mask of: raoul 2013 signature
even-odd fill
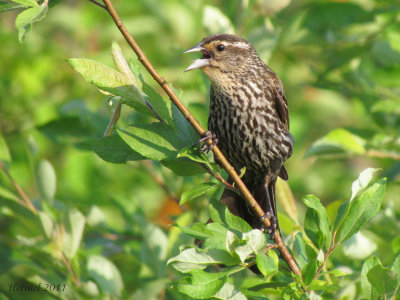
[[[66,287],[65,283],[52,284],[48,283],[29,284],[23,283],[11,283],[9,286],[9,292],[64,292]]]

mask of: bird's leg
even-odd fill
[[[198,141],[195,145],[200,145],[198,144],[204,143],[200,148],[200,152],[206,152],[208,153],[218,142],[218,140],[215,134],[214,134],[210,131],[205,131],[207,132],[203,133]],[[211,145],[209,142],[211,139]]]
[[[272,210],[269,210],[260,218],[263,223],[263,231],[265,231],[272,236],[273,236],[277,227],[277,219]],[[268,228],[265,228],[264,221],[265,219],[269,219],[271,224]]]

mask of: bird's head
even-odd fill
[[[249,42],[237,36],[229,34],[215,34],[205,38],[198,44],[183,53],[199,52],[203,55],[201,59],[197,59],[184,71],[188,71],[199,68],[215,83],[222,82],[228,77],[243,75],[247,73],[252,62],[259,58],[253,47]]]

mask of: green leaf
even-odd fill
[[[302,198],[304,204],[308,207],[306,215],[305,224],[305,231],[307,235],[313,242],[317,248],[319,248],[324,245],[326,250],[330,245],[332,237],[331,234],[331,226],[330,221],[325,208],[321,203],[318,198],[312,195],[309,195]]]
[[[296,261],[301,269],[305,266],[304,265],[308,262],[307,254],[306,253],[305,242],[303,236],[304,235],[300,232],[299,232],[295,234],[294,249],[294,254]]]
[[[395,259],[392,266],[392,270],[396,272],[398,276],[398,280],[400,284],[400,253]]]
[[[82,238],[83,232],[85,225],[85,218],[83,214],[77,209],[74,208],[69,210],[67,214],[66,227],[66,231],[64,234],[63,247],[63,251],[65,255],[68,259],[72,259],[75,255],[79,247]]]
[[[275,251],[271,250],[268,250],[266,254],[262,253],[258,253],[256,257],[256,260],[257,266],[260,271],[265,277],[269,276],[278,271],[279,267],[279,258]]]
[[[371,284],[377,291],[381,295],[385,295],[384,299],[385,298],[393,293],[398,285],[398,274],[389,268],[383,266],[379,264],[370,269],[367,274],[368,280]]]
[[[11,3],[3,1],[0,1],[0,13],[17,9],[25,7],[23,5],[15,3]]]
[[[218,222],[224,224],[230,229],[239,232],[248,232],[252,230],[251,226],[241,218],[232,214],[227,207],[218,200],[213,200],[209,206],[210,214],[211,219],[215,222]],[[215,197],[219,199],[221,197]]]
[[[183,136],[183,138],[187,144],[194,144],[198,141],[200,137],[199,135],[194,129],[183,115],[181,111],[177,108],[175,104],[171,104],[172,117],[173,119],[175,128],[181,132]]]
[[[158,113],[162,120],[166,122],[170,127],[174,128],[174,123],[172,119],[171,105],[171,101],[168,100],[166,101],[150,86],[145,82],[142,76],[139,76],[140,79],[142,83],[142,89],[143,91],[147,96],[146,100],[150,103],[154,110]]]
[[[334,130],[329,133],[323,138],[316,141],[307,151],[305,155],[306,158],[315,155],[322,155],[343,153],[358,154],[364,154],[366,150],[364,146],[366,142],[361,138],[344,129],[340,128]]]
[[[203,299],[211,297],[218,292],[225,283],[227,278],[226,273],[207,273],[201,270],[192,270],[191,273],[192,277],[186,277],[181,280],[177,283],[177,287],[178,291],[191,297],[197,299]]]
[[[181,196],[180,205],[182,205],[187,202],[195,198],[208,192],[208,191],[216,189],[218,186],[218,184],[213,182],[205,182],[207,183],[202,183],[202,184],[188,191],[184,192]]]
[[[368,299],[377,299],[379,295],[379,294],[376,289],[370,282],[367,277],[368,272],[374,267],[380,265],[382,265],[381,264],[378,257],[372,256],[364,262],[361,272],[361,289],[364,296]]]
[[[233,285],[229,283],[227,281],[217,293],[213,295],[213,298],[224,300],[247,300],[246,296],[241,292],[239,290],[235,289],[234,285]]]
[[[188,160],[184,158],[179,158],[177,159],[173,159],[171,160],[167,159],[160,162],[164,165],[164,166],[168,168],[176,174],[180,176],[192,176],[200,174],[205,174],[206,170],[196,163]]]
[[[399,98],[396,98],[392,99],[383,99],[377,102],[372,106],[371,110],[372,112],[376,112],[388,114],[393,114],[400,115],[400,100]]]
[[[228,232],[229,232],[227,228],[222,225],[218,223],[213,222],[206,225],[207,230],[211,231],[210,237],[206,238],[203,244],[203,248],[206,249],[215,249],[226,250],[227,236]]]
[[[9,168],[11,164],[11,158],[9,150],[6,142],[2,135],[0,133],[0,161],[3,162],[3,163],[7,170]]]
[[[215,264],[223,263],[220,257],[216,256],[211,252],[205,251],[201,251],[194,248],[191,248],[184,250],[179,254],[177,256],[173,257],[168,260],[167,264],[171,264],[175,269],[183,273],[189,272],[195,269],[205,269],[208,265]]]
[[[95,129],[91,125],[86,122],[81,121],[81,118],[77,117],[63,117],[58,119],[51,121],[43,125],[38,127],[38,131],[39,130],[50,139],[56,142],[64,144],[67,143],[74,143],[81,142],[89,137],[97,135]]]
[[[298,224],[298,214],[296,204],[296,202],[292,193],[290,187],[287,182],[279,178],[278,179],[276,183],[276,192],[279,203],[280,203],[289,217],[297,224]]]
[[[53,238],[54,225],[53,222],[47,213],[40,211],[38,214],[40,222],[42,226],[44,232],[47,238],[49,239]]]
[[[0,197],[10,200],[14,201],[20,204],[19,199],[14,193],[5,188],[1,186],[0,187]]]
[[[25,6],[32,7],[37,7],[40,5],[34,0],[11,0],[14,2],[21,4]]]
[[[46,6],[37,6],[26,9],[19,14],[16,18],[15,22],[15,26],[18,32],[18,37],[20,42],[22,43],[27,33],[31,30],[33,22],[34,23],[40,21],[45,17],[48,9],[48,8],[47,4]]]
[[[206,224],[202,223],[196,223],[191,226],[192,227],[184,227],[176,223],[172,224],[177,227],[184,233],[191,236],[199,239],[203,239],[208,237],[211,236],[212,232],[206,228]]]
[[[76,71],[89,83],[93,84],[101,90],[126,99],[139,105],[142,109],[141,111],[147,111],[152,115],[146,106],[144,97],[136,87],[132,84],[131,80],[114,69],[96,61],[88,59],[80,59],[76,58],[74,59],[68,59],[67,61],[75,71]]]
[[[94,279],[98,285],[100,289],[103,293],[111,295],[120,296],[122,292],[123,288],[123,283],[120,272],[112,262],[106,258],[102,256],[97,255],[93,255],[88,258],[87,264],[87,268],[88,276]]]
[[[56,191],[56,175],[53,166],[46,160],[42,160],[38,162],[35,168],[35,175],[36,183],[40,197],[50,203],[54,202],[54,198]]]
[[[89,140],[80,143],[76,145],[79,149],[85,150],[89,150],[94,152],[102,159],[108,162],[122,164],[131,161],[143,160],[146,158],[134,151],[125,143],[119,135],[112,135],[104,137]]]
[[[133,85],[137,88],[137,84],[133,74],[122,52],[120,47],[117,42],[113,41],[112,44],[112,55],[114,63],[117,68],[118,71]]]
[[[247,259],[250,254],[257,254],[263,251],[266,247],[266,239],[265,234],[261,231],[257,229],[254,229],[249,232],[243,233],[242,240],[245,241],[245,244],[240,243],[237,247],[234,248],[234,252],[238,255],[241,261],[243,262]]]
[[[203,16],[203,24],[209,34],[222,33],[229,33],[233,34],[234,33],[234,29],[228,17],[224,15],[224,14],[219,8],[212,6],[207,5],[204,7]]]
[[[135,127],[131,126],[132,127],[117,130],[118,133],[125,142],[135,151],[146,158],[159,161],[169,158],[175,158],[177,154],[177,149],[180,148],[181,142],[173,129],[161,123],[153,123],[151,124],[142,124]]]
[[[220,169],[218,165],[214,162],[210,161],[208,157],[203,153],[201,153],[197,147],[193,147],[193,145],[190,145],[179,150],[179,152],[177,156],[179,158],[186,158],[194,162],[200,163],[206,165],[212,172],[216,173],[220,173]]]
[[[377,244],[366,236],[361,233],[363,232],[358,232],[350,238],[345,241],[342,246],[343,252],[348,258],[353,259],[363,260],[369,257],[377,248]]]
[[[382,200],[384,195],[386,184],[386,179],[384,178],[371,184],[359,192],[354,192],[358,189],[353,187],[353,198],[343,204],[339,210],[339,213],[335,221],[335,226],[337,223],[337,242],[341,242],[348,239],[358,231],[374,216],[379,212]],[[365,174],[363,172],[360,176],[359,180],[363,178]]]
[[[302,275],[304,283],[307,285],[311,284],[317,271],[317,261],[315,260],[313,261],[311,261],[307,264],[305,266],[302,270]]]

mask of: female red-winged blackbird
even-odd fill
[[[185,52],[201,52],[203,57],[194,61],[185,71],[199,68],[206,74],[211,81],[210,100],[210,108],[208,124],[209,130],[202,140],[212,139],[217,142],[222,152],[238,172],[245,166],[246,170],[242,179],[248,188],[265,212],[267,216],[271,216],[272,227],[268,230],[273,232],[277,224],[277,217],[275,197],[275,185],[278,176],[287,181],[288,176],[283,164],[292,154],[294,140],[289,131],[289,119],[287,103],[281,81],[275,73],[260,59],[253,46],[247,41],[235,35],[223,34],[217,34],[205,38],[198,44]],[[263,228],[263,222],[246,206],[246,201],[234,192],[226,190],[223,195],[221,201],[229,207],[230,211],[245,220],[254,228]]]

